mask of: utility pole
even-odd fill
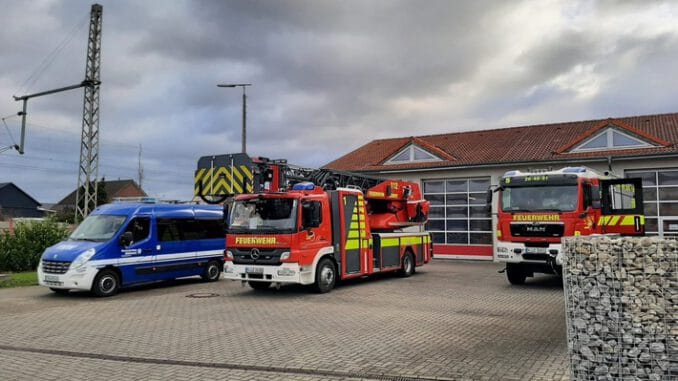
[[[246,101],[246,87],[252,85],[248,83],[249,84],[218,84],[217,87],[225,87],[229,88],[242,87],[243,92],[242,95],[242,150],[241,148],[242,153],[246,153],[246,108],[247,110]]]
[[[139,188],[143,188],[143,174],[142,155],[142,146],[143,145],[139,144],[138,163],[138,182]]]
[[[84,88],[84,94],[81,142],[79,168],[78,183],[76,194],[76,202],[75,221],[83,220],[97,205],[97,189],[99,154],[99,85]],[[85,80],[100,83],[101,44],[102,22],[102,7],[99,3],[91,5]]]

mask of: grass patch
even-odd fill
[[[38,284],[37,273],[36,271],[26,272],[5,274],[9,276],[0,278],[0,288],[5,288],[27,286],[33,286]]]

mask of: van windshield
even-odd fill
[[[126,219],[126,216],[114,215],[91,215],[86,218],[68,238],[72,240],[97,241],[106,241],[113,237],[120,228]]]

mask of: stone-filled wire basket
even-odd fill
[[[563,272],[566,307],[566,322],[571,375],[572,380],[667,380],[678,381],[678,240],[653,237],[627,237],[596,235],[564,238],[563,243]]]

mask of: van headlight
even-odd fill
[[[84,266],[88,260],[89,261],[96,253],[96,250],[93,248],[87,250],[82,253],[73,261],[72,266],[74,269],[78,269]]]

